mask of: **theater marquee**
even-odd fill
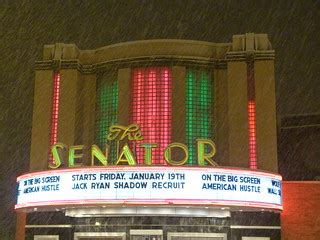
[[[75,168],[38,172],[23,175],[18,178],[18,197],[15,209],[25,209],[46,207],[63,206],[67,208],[71,206],[98,205],[173,205],[186,205],[218,206],[258,208],[277,210],[282,210],[281,189],[281,176],[270,173],[239,169],[196,167],[149,166],[105,166],[101,167]]]

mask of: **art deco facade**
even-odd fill
[[[52,144],[58,141],[70,145],[82,144],[89,145],[95,143],[101,146],[106,143],[106,134],[109,127],[114,124],[128,125],[132,123],[139,123],[146,141],[159,143],[159,147],[154,154],[154,164],[162,164],[160,153],[169,142],[179,142],[186,143],[190,150],[189,165],[195,162],[194,142],[196,138],[209,138],[215,141],[217,148],[216,161],[222,166],[230,166],[248,168],[277,172],[277,163],[274,70],[274,52],[266,34],[233,35],[232,43],[215,43],[181,40],[150,40],[116,44],[93,50],[80,50],[73,44],[44,45],[43,60],[36,63],[34,108],[30,165],[31,171],[47,169],[48,150]]]
[[[43,46],[43,60],[36,62],[31,154],[30,155],[30,172],[48,170],[48,163],[53,161],[50,151],[51,145],[61,142],[68,146],[77,145],[91,146],[96,143],[102,150],[106,143],[110,145],[109,165],[117,161],[117,145],[107,140],[107,133],[110,126],[117,124],[125,126],[135,123],[140,126],[144,139],[138,143],[158,143],[152,154],[153,165],[166,165],[162,155],[167,145],[173,142],[183,143],[188,147],[189,156],[186,165],[197,165],[196,138],[212,139],[216,146],[216,154],[214,160],[222,167],[233,167],[277,173],[277,147],[274,66],[274,58],[275,54],[267,35],[249,33],[242,35],[233,35],[231,43],[217,43],[183,40],[151,40],[122,43],[91,50],[80,50],[76,45],[59,43]],[[113,216],[67,217],[62,207],[55,213],[41,213],[35,210],[28,214],[26,226],[26,235],[31,239],[37,235],[59,235],[60,239],[88,239],[95,236],[104,239],[184,239],[188,237],[196,239],[206,238],[215,239],[252,239],[244,237],[268,237],[260,239],[280,239],[280,215],[278,211],[259,209],[247,212],[248,208],[241,208],[234,209],[219,208],[219,213],[212,217],[176,216],[153,216],[110,214]],[[143,150],[131,145],[134,150],[138,165],[143,165]],[[116,232],[121,235],[100,235],[106,232]],[[98,235],[79,235],[79,233],[94,233]],[[179,152],[173,156],[179,158]]]

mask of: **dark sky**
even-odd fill
[[[11,0],[6,1],[0,0],[0,109],[0,135],[1,139],[0,152],[0,209],[0,234],[11,230],[13,216],[12,211],[14,200],[14,187],[16,176],[27,169],[29,155],[33,97],[34,73],[34,62],[41,59],[43,45],[60,42],[77,44],[80,49],[96,48],[115,43],[135,40],[168,38],[179,39],[190,39],[217,42],[230,42],[233,34],[241,34],[249,32],[260,33],[267,33],[276,52],[275,70],[276,78],[277,110],[279,115],[315,113],[320,113],[320,2],[305,0],[229,0],[212,1],[208,0],[181,0],[135,1],[131,0],[121,1],[72,1],[64,0],[58,1],[48,0],[26,1]]]

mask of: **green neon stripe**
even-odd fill
[[[197,163],[196,138],[204,138],[213,139],[213,111],[214,107],[213,90],[213,82],[208,71],[200,70],[196,71],[192,69],[187,69],[186,80],[186,140],[189,151],[189,157],[188,164],[192,165],[196,165]]]
[[[101,149],[103,152],[105,149],[105,145],[108,144],[110,145],[110,155],[111,161],[116,161],[116,142],[110,142],[112,143],[107,142],[107,134],[110,126],[117,124],[118,104],[118,85],[116,80],[114,76],[110,75],[103,75],[98,79],[97,84],[97,94],[96,117],[96,123],[95,142]]]

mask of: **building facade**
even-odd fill
[[[30,163],[30,173],[19,177],[19,194],[16,208],[19,213],[17,236],[28,239],[214,239],[280,239],[281,185],[281,178],[278,174],[274,68],[274,51],[266,34],[233,35],[231,43],[214,43],[184,40],[149,40],[116,44],[93,50],[79,50],[75,44],[64,44],[44,45],[43,60],[36,62],[34,103]],[[131,181],[135,173],[137,178],[151,185],[150,179],[160,177],[152,185],[151,190],[142,191],[143,182]],[[74,195],[58,193],[71,182]],[[107,175],[97,191],[93,181]],[[120,182],[112,182],[117,175],[124,176]],[[168,176],[168,181],[160,182],[162,176]],[[113,191],[120,186],[123,191]]]

